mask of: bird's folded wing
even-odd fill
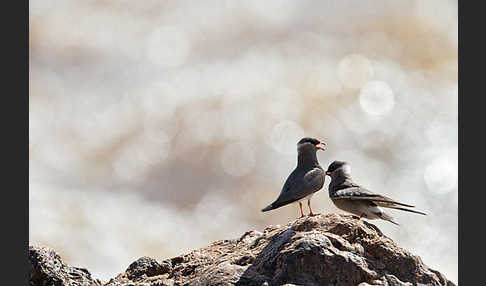
[[[375,202],[379,206],[384,206],[384,207],[392,205],[399,205],[409,207],[414,207],[414,206],[398,202],[388,197],[373,193],[361,187],[350,187],[352,188],[347,188],[336,191],[332,197],[332,199],[337,199],[360,200],[367,200]]]
[[[279,204],[286,204],[294,202],[303,198],[319,190],[323,186],[324,180],[324,173],[320,168],[315,168],[307,172],[303,172],[298,170],[294,170],[290,175],[285,183],[279,196],[275,202]]]
[[[297,200],[296,195],[296,185],[298,185],[299,172],[295,169],[289,176],[285,182],[283,187],[279,196],[275,202],[278,202],[286,204]]]
[[[305,185],[308,190],[309,188],[309,193],[311,193],[322,188],[322,187],[324,183],[325,175],[323,170],[319,168],[315,168],[305,173],[305,174],[303,178],[304,185]]]

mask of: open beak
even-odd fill
[[[316,148],[320,150],[325,150],[325,148],[323,148],[327,145],[323,142],[318,142],[320,143],[316,145]],[[318,146],[321,145],[323,146]]]

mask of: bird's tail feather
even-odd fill
[[[394,221],[393,217],[389,215],[382,211],[379,213],[376,214],[381,218],[394,224],[398,226],[399,224]]]
[[[270,211],[268,210],[273,210],[275,207],[273,205],[273,203],[269,205],[261,210],[263,212]]]
[[[297,201],[294,199],[290,200],[282,200],[280,201],[278,200],[269,205],[260,211],[262,211],[263,212],[275,209],[280,207],[291,203]]]
[[[422,212],[413,210],[400,207],[394,206],[385,206],[383,207],[387,207],[389,208],[401,210],[410,212],[419,214],[423,215],[427,215],[427,214]]]

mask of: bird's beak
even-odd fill
[[[326,172],[325,174],[329,176],[331,176],[331,172],[327,171]]]
[[[316,145],[316,148],[320,150],[325,150],[325,148],[323,148],[327,145],[323,142],[318,142],[320,143]],[[318,146],[321,145],[323,146]]]

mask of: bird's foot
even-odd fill
[[[309,215],[309,216],[313,217],[321,214],[319,213],[314,213],[310,212]]]

